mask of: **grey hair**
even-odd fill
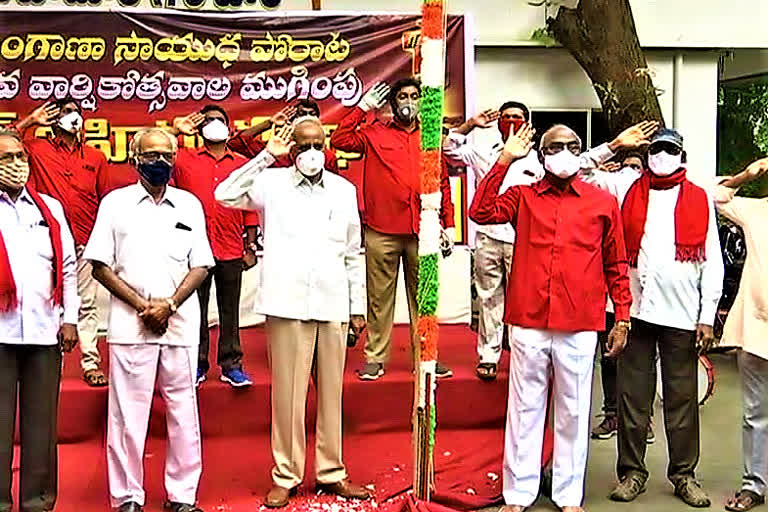
[[[10,137],[15,139],[21,142],[22,140],[21,136],[18,131],[7,129],[0,129],[0,137]]]
[[[129,155],[132,159],[137,156],[137,151],[141,146],[141,140],[147,135],[161,133],[166,136],[172,147],[173,154],[176,154],[178,150],[178,142],[175,136],[166,130],[159,127],[146,127],[138,130],[134,135],[131,141]]]
[[[308,115],[302,116],[296,119],[293,123],[294,128],[299,126],[301,124],[309,122],[317,125],[322,129],[324,129],[323,125],[319,118],[315,116]]]
[[[544,133],[541,138],[540,148],[544,148],[544,142],[548,137],[551,133],[560,130],[566,130],[572,133],[576,138],[580,145],[580,146],[584,147],[582,141],[578,134],[571,128],[564,124],[555,124],[547,130]]]

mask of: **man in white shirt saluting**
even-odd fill
[[[305,421],[307,391],[314,360],[316,365],[317,407],[315,472],[318,489],[347,498],[367,499],[371,493],[350,483],[342,458],[342,390],[346,351],[347,322],[358,335],[365,326],[364,262],[361,253],[360,223],[354,186],[345,179],[324,170],[324,128],[317,118],[305,116],[271,137],[265,150],[222,182],[215,191],[215,198],[226,206],[261,211],[264,222],[264,254],[260,313],[265,314],[272,376],[272,449],[274,461],[272,472],[273,487],[263,503],[270,508],[282,508],[304,478],[306,444]],[[276,160],[290,154],[295,166],[268,169]]]
[[[121,512],[141,512],[145,501],[143,485],[143,457],[155,384],[166,402],[168,438],[165,472],[167,499],[164,509],[169,512],[202,512],[194,505],[202,468],[200,427],[195,384],[201,307],[193,295],[215,263],[207,236],[203,209],[198,199],[188,192],[167,186],[177,151],[176,138],[158,127],[137,131],[131,145],[131,161],[139,174],[139,182],[109,193],[101,203],[94,228],[83,256],[92,262],[94,277],[112,293],[109,331],[110,377],[108,408],[107,457],[111,504]]]
[[[595,171],[586,175],[585,179],[623,199],[622,212],[633,300],[631,312],[633,330],[627,348],[618,360],[618,456],[617,471],[620,482],[610,495],[613,501],[633,501],[644,489],[649,474],[645,465],[646,439],[650,417],[653,368],[657,348],[660,355],[665,429],[668,441],[669,457],[667,475],[675,488],[675,495],[691,507],[707,507],[711,502],[694,477],[700,450],[699,416],[697,394],[697,351],[705,351],[714,339],[712,327],[722,288],[724,272],[713,204],[703,189],[688,180],[683,138],[677,131],[662,128],[652,137],[648,153],[649,172],[637,173],[633,176]],[[657,128],[655,121],[638,124],[635,130],[651,135]]]
[[[77,342],[77,328],[79,301],[77,290],[77,262],[73,240],[61,203],[26,187],[29,171],[28,156],[16,132],[0,131],[0,511],[11,511],[12,465],[18,394],[21,436],[21,464],[19,494],[19,510],[23,512],[37,512],[53,510],[57,495],[57,462],[56,449],[57,413],[62,351],[70,352]]]

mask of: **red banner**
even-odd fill
[[[115,185],[131,182],[135,177],[126,165],[130,137],[140,126],[172,124],[174,118],[199,110],[204,104],[217,103],[227,110],[236,130],[249,127],[302,98],[314,98],[320,106],[322,119],[329,135],[346,112],[357,103],[367,89],[379,80],[390,81],[419,72],[419,15],[268,14],[243,12],[220,14],[190,12],[64,11],[26,11],[0,11],[0,26],[7,27],[0,39],[0,125],[11,123],[44,102],[70,95],[81,102],[85,119],[84,141],[103,151],[115,168]],[[446,120],[465,118],[465,25],[463,16],[450,16],[447,24]],[[357,154],[339,153],[339,166],[353,182],[359,179],[361,165]],[[462,227],[465,221],[463,185],[456,198]],[[185,137],[184,145],[195,146],[202,142],[196,137]],[[36,134],[44,137],[48,128],[39,128]]]

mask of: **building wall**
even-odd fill
[[[476,51],[477,109],[496,107],[508,99],[520,99],[534,110],[600,109],[600,104],[587,76],[577,62],[563,49],[478,47]],[[679,79],[679,119],[674,119],[674,51],[648,51],[647,58],[649,67],[655,73],[654,82],[663,92],[658,99],[667,125],[679,129],[684,136],[691,169],[697,174],[714,176],[716,168],[718,54],[714,52],[684,52]],[[494,137],[493,130],[479,133],[480,139]]]

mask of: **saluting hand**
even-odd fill
[[[56,120],[60,111],[59,107],[58,107],[51,102],[47,102],[34,110],[32,112],[28,117],[29,121],[37,125],[46,126],[52,125]]]
[[[179,133],[186,135],[194,135],[198,132],[198,127],[205,119],[205,115],[195,112],[183,117],[174,119],[173,126]]]
[[[278,158],[288,154],[295,143],[292,139],[294,130],[292,125],[286,125],[279,129],[271,136],[266,145],[266,149],[273,157]]]
[[[609,145],[610,149],[614,151],[621,149],[629,149],[641,147],[650,143],[650,138],[659,128],[661,124],[657,121],[643,121],[628,128],[619,134]]]
[[[273,128],[277,127],[281,127],[288,123],[297,113],[297,107],[293,105],[288,105],[273,115],[270,119]]]
[[[501,114],[498,110],[492,109],[488,109],[484,111],[477,114],[471,118],[471,122],[474,127],[485,129],[490,127],[494,121],[496,121],[500,118]]]
[[[515,134],[511,131],[502,151],[502,155],[506,157],[510,161],[516,160],[525,157],[533,147],[534,143],[532,139],[535,131],[529,123],[525,123]]]

